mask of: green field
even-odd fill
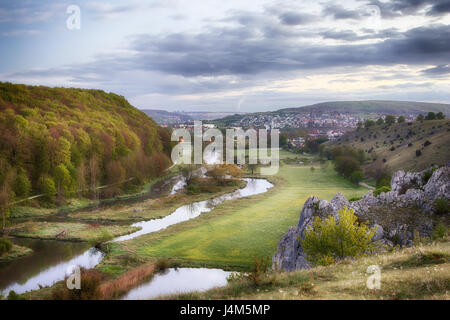
[[[281,166],[277,175],[269,178],[276,185],[266,193],[247,198],[224,202],[212,211],[192,220],[172,226],[167,229],[157,233],[145,235],[133,240],[118,244],[114,248],[110,259],[105,259],[105,264],[114,263],[114,255],[121,255],[125,252],[135,254],[140,258],[146,260],[160,257],[178,260],[183,265],[201,265],[234,269],[247,269],[253,262],[255,256],[272,256],[282,235],[287,232],[288,228],[297,224],[301,207],[307,198],[312,194],[329,201],[337,192],[341,192],[347,197],[360,196],[366,193],[367,189],[356,186],[345,180],[336,174],[331,165],[328,163],[323,166],[316,166],[314,171],[309,166],[285,165]],[[282,157],[296,156],[292,154],[283,154]]]

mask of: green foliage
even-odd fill
[[[8,295],[7,298],[7,300],[28,300],[22,295],[18,294],[13,290],[11,290]]]
[[[377,189],[383,187],[390,187],[391,175],[386,171],[385,171],[381,173],[377,179],[376,183],[376,187]]]
[[[350,202],[358,201],[362,199],[362,197],[352,197],[350,198],[349,199]]]
[[[8,239],[4,238],[0,238],[0,256],[10,251],[12,247],[12,244]]]
[[[450,213],[450,204],[448,199],[444,198],[439,198],[434,201],[434,205],[435,213],[439,215],[442,215]]]
[[[21,169],[20,169],[15,181],[13,189],[16,196],[19,197],[28,197],[30,193],[32,188],[31,183],[26,174],[25,170]]]
[[[426,115],[425,120],[435,120],[436,118],[436,114],[433,112],[428,112],[427,117]]]
[[[382,193],[385,193],[391,191],[391,188],[387,186],[381,186],[383,187],[376,188],[373,192],[373,194],[375,197]]]
[[[441,120],[445,119],[445,114],[444,116],[443,112],[438,112],[436,115],[436,119]]]
[[[2,167],[10,167],[5,171],[17,172],[15,182],[10,183],[17,197],[25,197],[42,191],[42,176],[53,179],[58,196],[73,195],[79,185],[94,180],[93,185],[107,184],[111,181],[118,182],[119,178],[134,178],[134,182],[138,184],[150,178],[158,176],[168,167],[171,148],[170,133],[167,129],[158,128],[156,124],[143,113],[131,106],[122,96],[97,90],[37,87],[0,82],[0,131],[2,135],[0,142],[0,162],[5,162],[4,166],[0,164],[0,187],[5,181]],[[89,164],[92,158],[96,158],[97,170],[90,170]]]
[[[350,178],[353,172],[357,171],[361,171],[361,169],[359,161],[355,158],[348,156],[339,156],[334,160],[335,166],[335,170],[340,174],[346,178]]]
[[[315,265],[327,265],[346,257],[358,257],[375,250],[375,246],[371,239],[375,234],[375,230],[371,229],[366,225],[357,221],[357,217],[354,213],[354,210],[345,207],[339,211],[338,221],[333,215],[323,220],[318,217],[316,217],[310,230],[306,233],[305,238],[302,242],[303,249],[307,255],[307,259]]]
[[[424,115],[423,114],[419,114],[416,119],[418,121],[423,121],[424,119]]]
[[[42,194],[46,194],[44,198],[48,201],[52,201],[52,200],[56,194],[57,193],[54,181],[51,177],[46,176],[42,176],[39,180],[39,189]]]
[[[371,127],[375,125],[375,122],[372,120],[366,120],[364,124],[365,127],[367,128]]]
[[[422,183],[423,185],[427,184],[429,180],[432,176],[434,172],[439,168],[436,167],[434,167],[430,169],[426,171],[425,171],[422,177]]]
[[[350,181],[356,184],[359,184],[364,178],[364,173],[363,175],[362,171],[358,170],[359,171],[354,171],[350,176]]]
[[[398,123],[404,123],[405,121],[405,117],[403,116],[399,116],[397,120]]]
[[[440,222],[434,227],[433,231],[432,236],[431,235],[432,240],[436,240],[444,238],[448,235],[448,229],[446,225],[442,222]]]
[[[377,125],[380,125],[384,124],[384,119],[383,118],[379,118],[376,122]]]
[[[385,123],[389,125],[394,124],[395,122],[395,116],[391,115],[387,115],[385,118]]]

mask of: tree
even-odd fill
[[[308,260],[314,264],[319,265],[331,264],[337,260],[347,257],[355,257],[364,255],[375,250],[375,244],[371,241],[375,234],[375,230],[369,228],[365,223],[359,223],[353,209],[349,209],[345,207],[339,211],[339,218],[337,219],[333,216],[321,220],[318,216],[314,220],[311,228],[306,232],[304,240],[301,243]]]
[[[57,193],[59,198],[63,198],[68,190],[70,189],[71,183],[71,176],[69,171],[65,165],[61,163],[54,170],[54,180],[56,185]]]
[[[384,124],[384,119],[383,118],[379,118],[376,122],[377,125],[380,125]]]
[[[424,115],[423,114],[419,114],[416,119],[418,121],[423,121],[424,119]]]
[[[8,218],[9,214],[9,205],[11,198],[11,193],[9,185],[7,183],[3,183],[5,184],[0,188],[0,211],[2,218],[2,228],[5,229],[6,225],[6,219]]]
[[[441,112],[440,112],[436,114],[436,119],[441,120],[445,119],[445,115]]]
[[[31,191],[32,186],[30,181],[27,176],[26,171],[21,168],[17,174],[13,189],[16,196],[19,197],[28,197]]]
[[[375,122],[372,120],[368,120],[370,119],[366,120],[364,126],[367,128],[371,127],[375,125]]]
[[[404,123],[406,119],[405,118],[404,116],[399,116],[397,120],[398,123]]]
[[[391,115],[387,115],[385,118],[385,120],[386,124],[390,125],[395,123],[395,116]]]
[[[436,114],[433,112],[428,112],[427,117],[426,115],[425,120],[435,120],[436,118]]]
[[[361,171],[360,163],[359,162],[356,158],[349,156],[339,156],[334,160],[335,166],[335,170],[340,174],[346,178],[349,178],[354,171]]]
[[[44,194],[44,197],[43,197],[46,201],[51,202],[56,194],[57,194],[57,192],[54,181],[51,177],[47,176],[43,176],[39,179],[38,183],[39,185],[39,189],[42,194]]]
[[[242,175],[242,171],[237,165],[233,164],[222,164],[220,165],[215,165],[213,169],[209,171],[209,175],[219,184],[224,184],[232,180],[239,179]]]
[[[353,172],[350,177],[350,181],[355,184],[359,184],[364,178],[364,173],[363,175],[362,171],[358,170]]]

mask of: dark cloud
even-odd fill
[[[359,10],[351,10],[347,9],[340,5],[332,4],[325,4],[322,10],[322,15],[326,16],[330,16],[337,20],[349,19],[353,19],[358,20],[363,18],[366,14],[366,13]]]
[[[315,18],[313,15],[301,13],[293,12],[286,12],[279,15],[279,18],[282,23],[286,25],[291,25],[289,26],[305,24],[315,20]]]
[[[426,75],[433,76],[441,76],[445,75],[450,74],[450,64],[444,64],[446,65],[441,65],[431,68],[423,70],[422,73]]]
[[[431,64],[442,64],[448,62],[450,58],[450,26],[444,25],[434,25],[412,29],[396,37],[372,44],[324,45],[312,45],[305,42],[289,41],[282,38],[273,38],[261,37],[259,33],[250,32],[245,28],[219,29],[208,32],[193,35],[187,34],[173,34],[165,36],[156,36],[148,35],[139,37],[133,44],[133,49],[138,52],[138,56],[132,62],[145,69],[192,77],[199,76],[255,74],[271,71],[304,70],[345,66],[349,67],[371,65],[412,64],[416,65]],[[350,39],[356,36],[350,32],[344,32],[342,36]],[[328,36],[338,37],[340,35],[328,32]]]
[[[423,9],[427,9],[427,14],[430,15],[438,16],[446,14],[450,12],[450,0],[395,0],[384,2],[377,0],[372,0],[369,4],[379,6],[382,17],[389,18],[397,17],[399,16],[416,14]]]
[[[331,39],[348,41],[352,42],[371,39],[385,39],[399,37],[402,35],[398,30],[394,28],[389,29],[385,29],[380,31],[375,31],[370,29],[360,30],[365,33],[359,36],[355,31],[351,30],[344,30],[340,31],[330,30],[318,33],[325,39]]]

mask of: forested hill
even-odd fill
[[[98,90],[74,89],[19,85],[0,82],[0,198],[19,199],[35,193],[55,194],[58,199],[95,190],[99,185],[111,185],[111,187],[103,189],[103,196],[114,196],[132,184],[139,184],[150,178],[158,175],[169,165],[170,139],[168,132],[157,126],[153,120],[129,104],[124,97]],[[52,201],[54,197],[48,196],[46,201]],[[126,180],[132,180],[127,184],[122,184]]]

